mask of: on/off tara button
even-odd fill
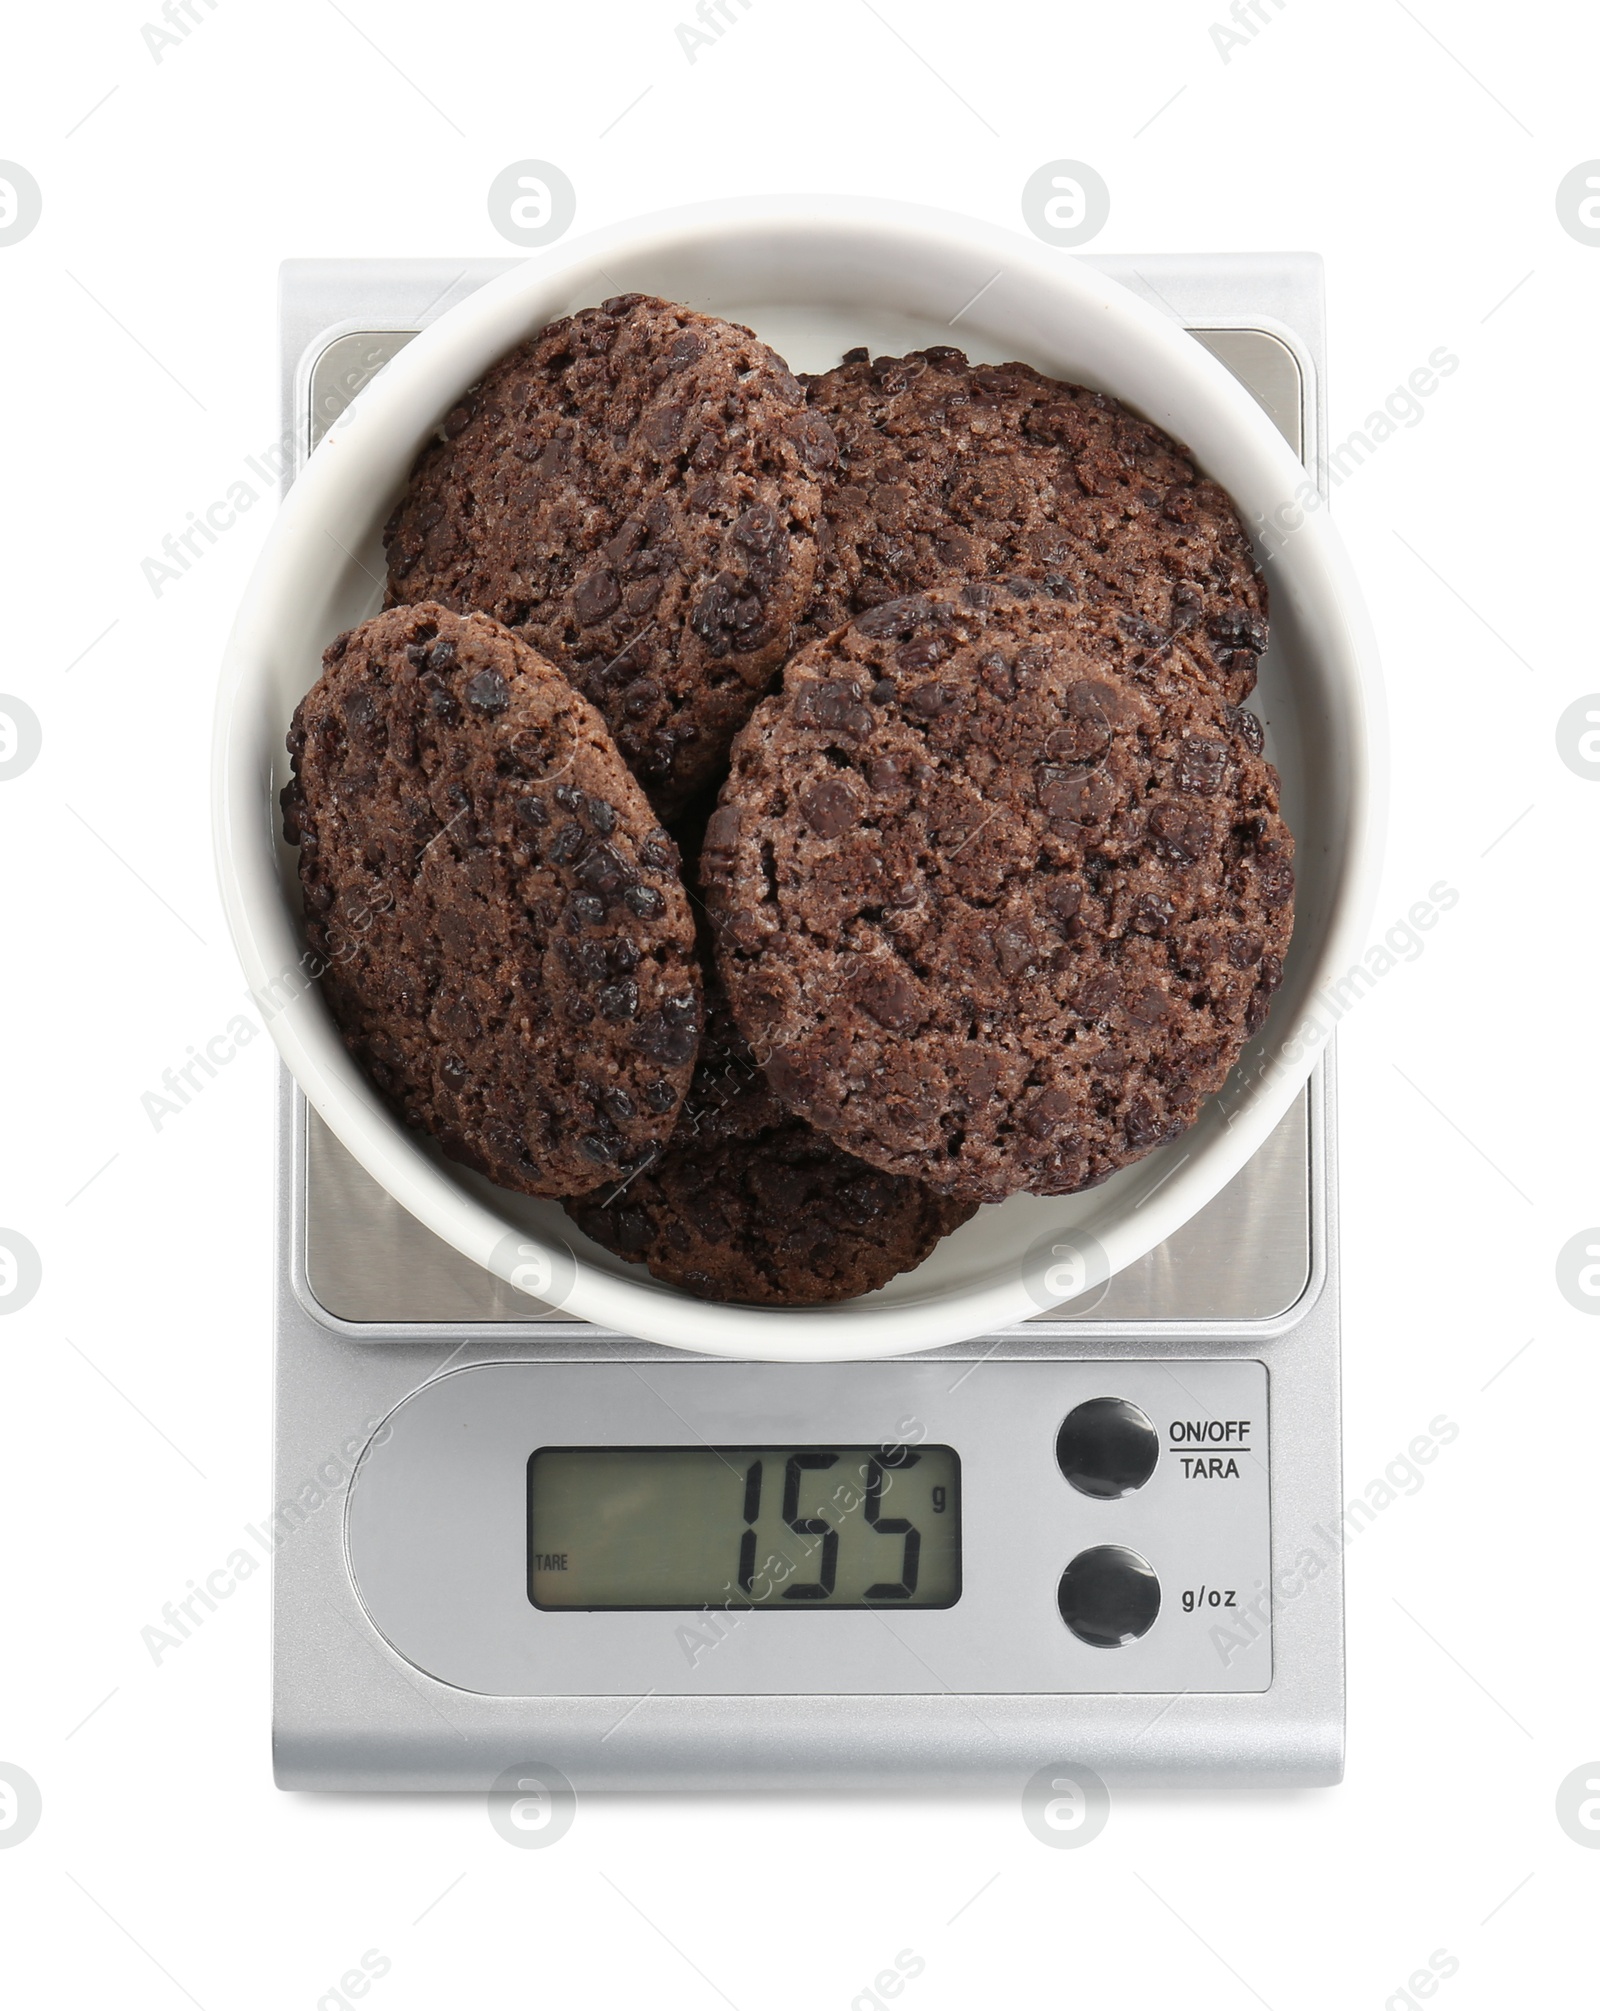
[[[1152,1476],[1160,1453],[1160,1439],[1148,1416],[1132,1402],[1112,1397],[1099,1397],[1077,1405],[1061,1426],[1056,1441],[1056,1459],[1064,1476],[1077,1491],[1099,1499],[1114,1499],[1142,1487]]]

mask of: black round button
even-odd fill
[[[1098,1647],[1113,1648],[1144,1636],[1156,1619],[1161,1604],[1160,1584],[1149,1562],[1135,1551],[1119,1545],[1102,1545],[1080,1552],[1065,1569],[1058,1588],[1058,1605],[1063,1621],[1080,1640]]]
[[[1149,1418],[1135,1405],[1119,1398],[1101,1397],[1077,1405],[1061,1426],[1056,1443],[1056,1456],[1063,1475],[1079,1492],[1102,1499],[1116,1498],[1143,1486],[1153,1474],[1160,1450],[1159,1437]]]

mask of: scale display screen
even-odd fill
[[[528,1462],[528,1592],[533,1605],[544,1610],[660,1610],[745,1605],[778,1611],[953,1606],[961,1591],[960,1460],[949,1446],[702,1446],[540,1448]]]

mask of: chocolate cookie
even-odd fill
[[[1025,364],[971,365],[959,349],[940,347],[894,359],[852,350],[840,366],[808,382],[811,410],[829,423],[839,458],[823,475],[824,539],[805,639],[825,634],[864,609],[950,579],[996,578],[1018,573],[1042,579],[1064,601],[1110,605],[1133,639],[1160,653],[1182,638],[1186,663],[1236,704],[1250,693],[1267,636],[1267,591],[1232,502],[1167,435],[1107,395],[1045,377]]]
[[[555,661],[602,713],[628,763],[666,816],[722,768],[730,740],[786,655],[813,582],[819,468],[832,462],[833,438],[782,361],[747,329],[646,296],[629,293],[556,322],[499,361],[443,420],[439,438],[424,450],[386,530],[389,605],[432,599],[458,611],[484,610]]]
[[[843,1300],[868,1292],[922,1261],[941,1238],[975,1213],[974,1206],[937,1193],[915,1180],[880,1171],[846,1153],[780,1104],[725,1011],[713,1005],[689,1097],[670,1141],[642,1170],[618,1186],[566,1202],[567,1211],[583,1232],[612,1252],[647,1265],[653,1276],[703,1298],[754,1304],[805,1305]]]
[[[796,657],[735,744],[732,772],[708,826],[701,866],[731,1008],[782,1100],[870,1164],[988,1202],[1019,1190],[1060,1195],[1091,1185],[1185,1130],[1264,1018],[1292,929],[1292,848],[1256,719],[1208,693],[1198,672],[1175,677],[1159,703],[1140,685],[1115,622],[1084,618],[1037,588],[978,583],[884,604]]]
[[[285,837],[297,845],[309,941],[323,963],[323,991],[351,1053],[407,1122],[436,1136],[446,1153],[505,1187],[533,1195],[566,1196],[621,1177],[671,1133],[692,1075],[702,1018],[693,924],[672,844],[591,707],[551,664],[486,616],[425,605],[388,611],[336,640],[325,654],[323,676],[298,706],[288,741],[294,777],[283,793]]]

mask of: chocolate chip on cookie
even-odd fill
[[[427,604],[388,611],[337,639],[325,654],[323,675],[297,708],[289,738],[293,777],[283,794],[285,837],[298,847],[307,931],[329,1007],[353,1056],[406,1121],[437,1138],[447,1154],[503,1186],[544,1197],[574,1195],[621,1177],[670,1135],[692,1075],[702,1023],[693,924],[673,845],[592,708],[553,665],[491,619]]]

